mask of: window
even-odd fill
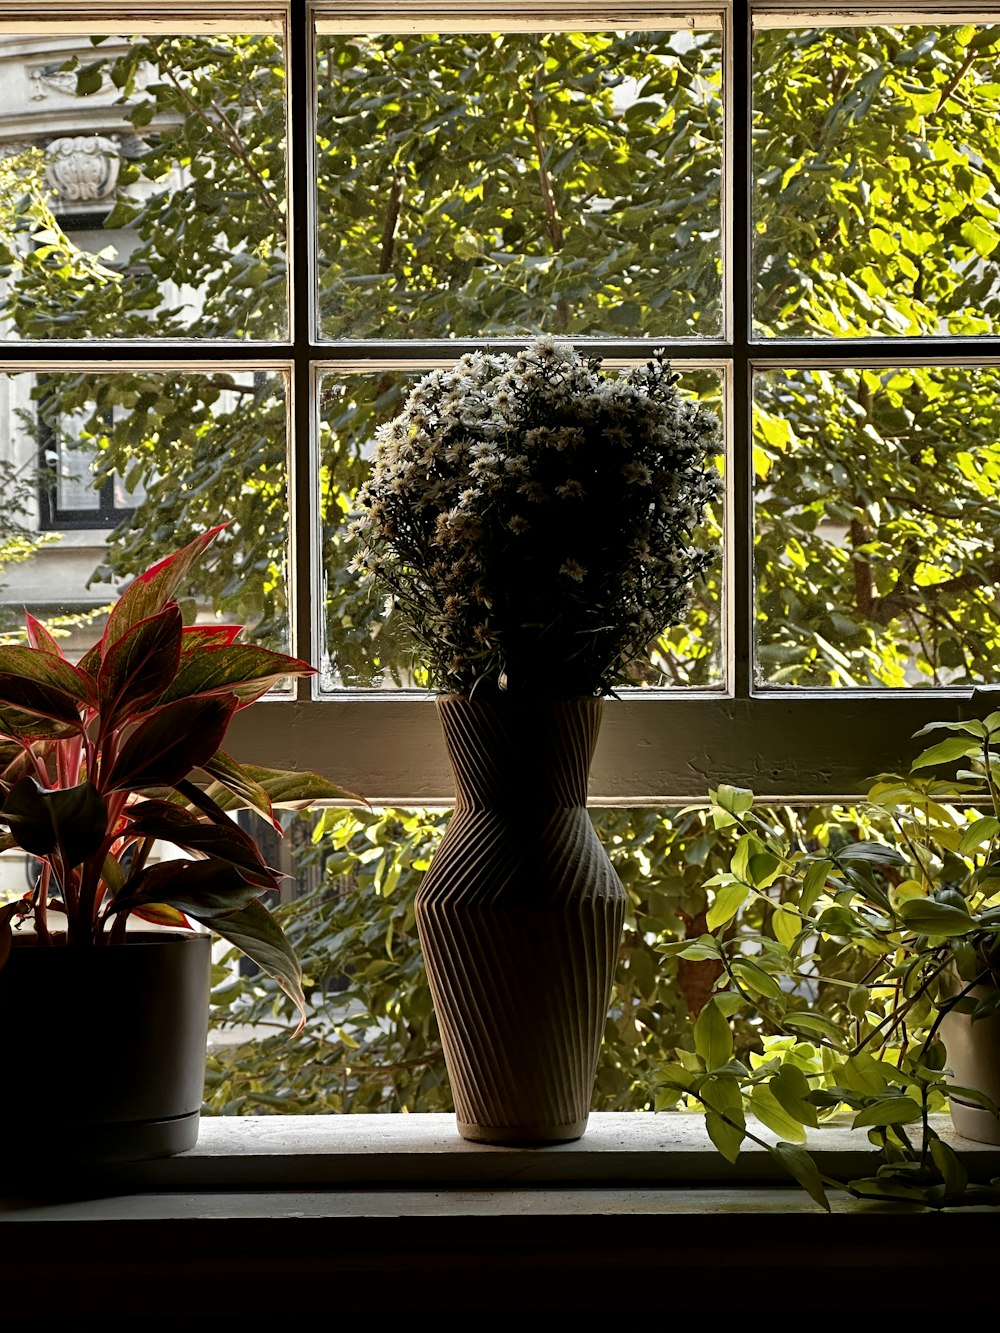
[[[119,585],[199,526],[232,520],[201,594],[207,614],[219,611],[322,666],[319,680],[237,719],[233,747],[267,763],[321,767],[378,803],[447,803],[450,781],[431,700],[398,669],[406,649],[390,622],[353,603],[339,527],[365,463],[365,442],[414,376],[484,341],[519,343],[540,329],[569,337],[616,363],[665,345],[687,391],[717,404],[725,424],[727,497],[717,520],[724,557],[699,599],[696,623],[665,637],[657,676],[608,705],[591,788],[597,805],[697,800],[720,779],[751,785],[762,795],[828,798],[856,793],[870,775],[906,757],[910,734],[927,719],[957,716],[972,687],[995,677],[1000,651],[996,550],[1000,255],[999,30],[972,4],[951,15],[869,6],[804,13],[781,3],[490,4],[207,3],[200,8],[44,2],[6,5],[0,25],[0,246],[4,251],[0,396],[10,455],[54,451],[64,485],[47,517],[54,526],[93,511],[115,529],[102,568]],[[40,385],[53,386],[62,447],[38,413]],[[97,460],[97,488],[72,464],[82,440]],[[12,602],[25,565],[0,571]]]

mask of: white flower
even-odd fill
[[[565,561],[560,565],[559,572],[562,575],[578,583],[582,583],[587,572],[586,569],[575,560],[570,559]]]

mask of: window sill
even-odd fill
[[[154,1282],[156,1312],[165,1315],[189,1309],[191,1283],[209,1274],[227,1280],[216,1301],[225,1313],[484,1309],[622,1309],[622,1282],[629,1282],[628,1309],[676,1309],[677,1299],[735,1308],[768,1278],[768,1301],[780,1305],[817,1297],[836,1308],[842,1289],[835,1272],[846,1264],[859,1268],[847,1297],[898,1305],[915,1281],[951,1308],[973,1296],[948,1284],[954,1270],[991,1272],[996,1209],[937,1212],[834,1195],[829,1217],[775,1169],[768,1155],[754,1146],[731,1168],[708,1143],[700,1116],[595,1114],[581,1142],[534,1149],[472,1145],[460,1140],[449,1115],[231,1118],[205,1119],[196,1149],[175,1158],[129,1165],[88,1180],[66,1180],[46,1197],[0,1202],[0,1222],[20,1223],[17,1246],[4,1245],[0,1275],[14,1278],[12,1314],[35,1312],[41,1282],[48,1314],[106,1312],[104,1291],[114,1291],[114,1311],[124,1318],[146,1309]],[[862,1135],[834,1127],[814,1136],[821,1169],[851,1176],[871,1169],[873,1151]],[[955,1139],[943,1119],[938,1127],[961,1153],[969,1173],[984,1178],[1000,1174],[1000,1150]],[[44,1286],[52,1255],[58,1254],[59,1292]]]

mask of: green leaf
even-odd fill
[[[968,1175],[956,1153],[936,1135],[930,1141],[930,1154],[943,1179],[947,1196],[954,1197],[962,1194],[968,1182]]]
[[[909,899],[900,905],[899,915],[908,927],[922,934],[945,937],[962,935],[976,928],[977,923],[965,910],[949,903],[938,902],[930,899]]]
[[[745,1006],[744,997],[735,992],[729,991],[717,991],[713,998],[715,1004],[723,1014],[727,1018],[741,1011]]]
[[[706,1068],[710,1071],[726,1064],[732,1055],[733,1047],[732,1031],[715,998],[709,1000],[700,1013],[694,1025],[694,1040],[696,1053],[704,1060]]]
[[[737,1161],[745,1134],[744,1130],[731,1124],[715,1111],[707,1111],[705,1115],[706,1129],[714,1145],[726,1160],[733,1164]]]
[[[752,808],[754,796],[752,790],[722,783],[714,792],[710,792],[710,797],[727,813],[738,816],[746,813]]]
[[[870,990],[866,985],[858,984],[851,988],[847,1000],[848,1012],[857,1019],[864,1019],[871,1002]]]
[[[754,887],[759,890],[766,888],[778,877],[782,864],[778,857],[767,851],[763,851],[750,856],[747,866],[747,878]]]
[[[13,786],[0,807],[0,818],[7,823],[18,846],[35,856],[48,857],[58,850],[67,869],[77,866],[99,849],[107,833],[107,809],[100,792],[88,781],[68,788],[49,790],[41,787],[33,777],[25,776]]]
[[[797,1011],[785,1015],[782,1020],[783,1026],[793,1032],[825,1038],[839,1050],[846,1050],[848,1043],[845,1035],[834,1022],[823,1015]]]
[[[911,771],[946,763],[950,763],[960,758],[977,756],[982,748],[974,742],[956,736],[943,740],[923,751],[911,764]]]
[[[961,225],[961,237],[976,250],[977,254],[984,258],[988,257],[1000,242],[1000,234],[981,217],[975,217]]]
[[[803,1149],[795,1143],[780,1141],[769,1149],[785,1169],[820,1206],[830,1213],[831,1206],[823,1185],[822,1177],[812,1157]]]
[[[922,1118],[921,1106],[910,1097],[903,1095],[893,1095],[884,1098],[864,1108],[858,1112],[851,1125],[854,1129],[870,1126],[884,1126],[911,1123]]]
[[[306,1006],[302,983],[302,972],[294,951],[274,917],[259,901],[252,901],[238,912],[225,916],[204,919],[203,923],[239,949],[268,975],[272,977],[299,1009],[301,1018],[297,1032],[304,1025],[306,1018]],[[197,911],[190,914],[201,921]]]
[[[760,1121],[778,1135],[793,1142],[800,1143],[806,1141],[806,1133],[800,1121],[786,1111],[766,1084],[758,1084],[750,1090],[751,1106],[753,1113]]]
[[[750,895],[751,889],[747,886],[737,882],[723,886],[718,892],[706,915],[706,924],[711,931],[730,923]]]
[[[263,786],[251,777],[247,770],[222,750],[218,751],[201,766],[203,771],[215,781],[207,788],[206,794],[224,810],[234,810],[244,808],[254,809],[266,819],[276,831],[280,831],[280,825],[275,818],[271,802]]]
[[[850,862],[857,861],[900,866],[906,864],[906,860],[896,849],[875,841],[867,841],[847,845],[837,851],[834,858],[839,862]]]
[[[733,971],[747,988],[766,998],[781,1002],[786,999],[778,980],[747,957],[742,957],[733,961],[732,966]]]
[[[794,1119],[807,1126],[818,1126],[818,1119],[815,1107],[805,1100],[810,1093],[810,1086],[806,1077],[802,1070],[792,1064],[783,1064],[779,1070],[771,1077],[769,1085],[777,1101]]]
[[[274,807],[303,809],[317,802],[369,805],[364,797],[336,784],[317,772],[273,769],[251,764],[242,764],[242,770],[257,786],[263,790]]]
[[[965,829],[959,842],[958,849],[960,854],[965,855],[972,853],[985,843],[996,837],[1000,832],[1000,820],[993,816],[983,816],[976,819]]]
[[[824,858],[811,863],[803,878],[803,888],[798,906],[801,913],[806,916],[811,910],[823,890],[830,875],[834,869],[833,862]]]
[[[103,73],[104,61],[97,61],[83,67],[77,72],[75,92],[77,96],[86,96],[97,92],[101,89],[103,82]]]
[[[797,913],[785,907],[779,907],[772,915],[771,924],[775,937],[785,948],[792,949],[802,927],[802,923]]]

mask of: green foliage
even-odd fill
[[[712,1142],[733,1162],[746,1138],[769,1150],[824,1208],[830,1208],[824,1188],[833,1185],[862,1198],[888,1198],[936,1207],[1000,1202],[1000,1182],[971,1186],[954,1152],[937,1136],[928,1119],[955,1086],[942,1041],[942,1025],[950,1014],[995,1012],[1000,978],[1000,791],[997,780],[1000,710],[979,721],[931,725],[923,730],[954,733],[919,753],[908,776],[884,776],[870,790],[858,840],[854,815],[847,811],[812,829],[808,841],[791,836],[753,808],[752,792],[729,787],[712,793],[714,822],[738,836],[730,867],[707,882],[716,893],[706,919],[710,929],[696,941],[662,945],[669,958],[716,958],[719,968],[718,990],[699,1015],[691,1039],[661,1074],[660,1107],[686,1100],[703,1110]],[[849,1112],[854,1129],[867,1129],[881,1159],[874,1175],[844,1182],[824,1178],[803,1145],[807,1130]],[[735,1014],[758,1027],[761,1049],[735,1059],[728,1018]],[[962,1097],[999,1116],[1000,1110],[980,1090],[961,1088]],[[777,1145],[749,1126],[749,1116],[779,1136]],[[990,814],[970,802],[985,795]],[[964,759],[971,766],[952,776],[954,764]]]
[[[1000,122],[997,30],[975,25],[913,26],[760,31],[755,40],[754,222],[755,320],[765,336],[982,335],[1000,329],[1000,190]],[[1000,654],[995,537],[1000,476],[1000,402],[994,370],[919,366],[907,369],[769,373],[757,377],[754,445],[759,498],[757,545],[761,675],[775,684],[902,685],[910,663],[927,681],[965,684],[991,680]]]
[[[324,337],[433,338],[593,334],[667,337],[718,333],[720,322],[721,43],[718,34],[625,33],[453,34],[322,38],[318,58],[318,131],[320,322]]]

